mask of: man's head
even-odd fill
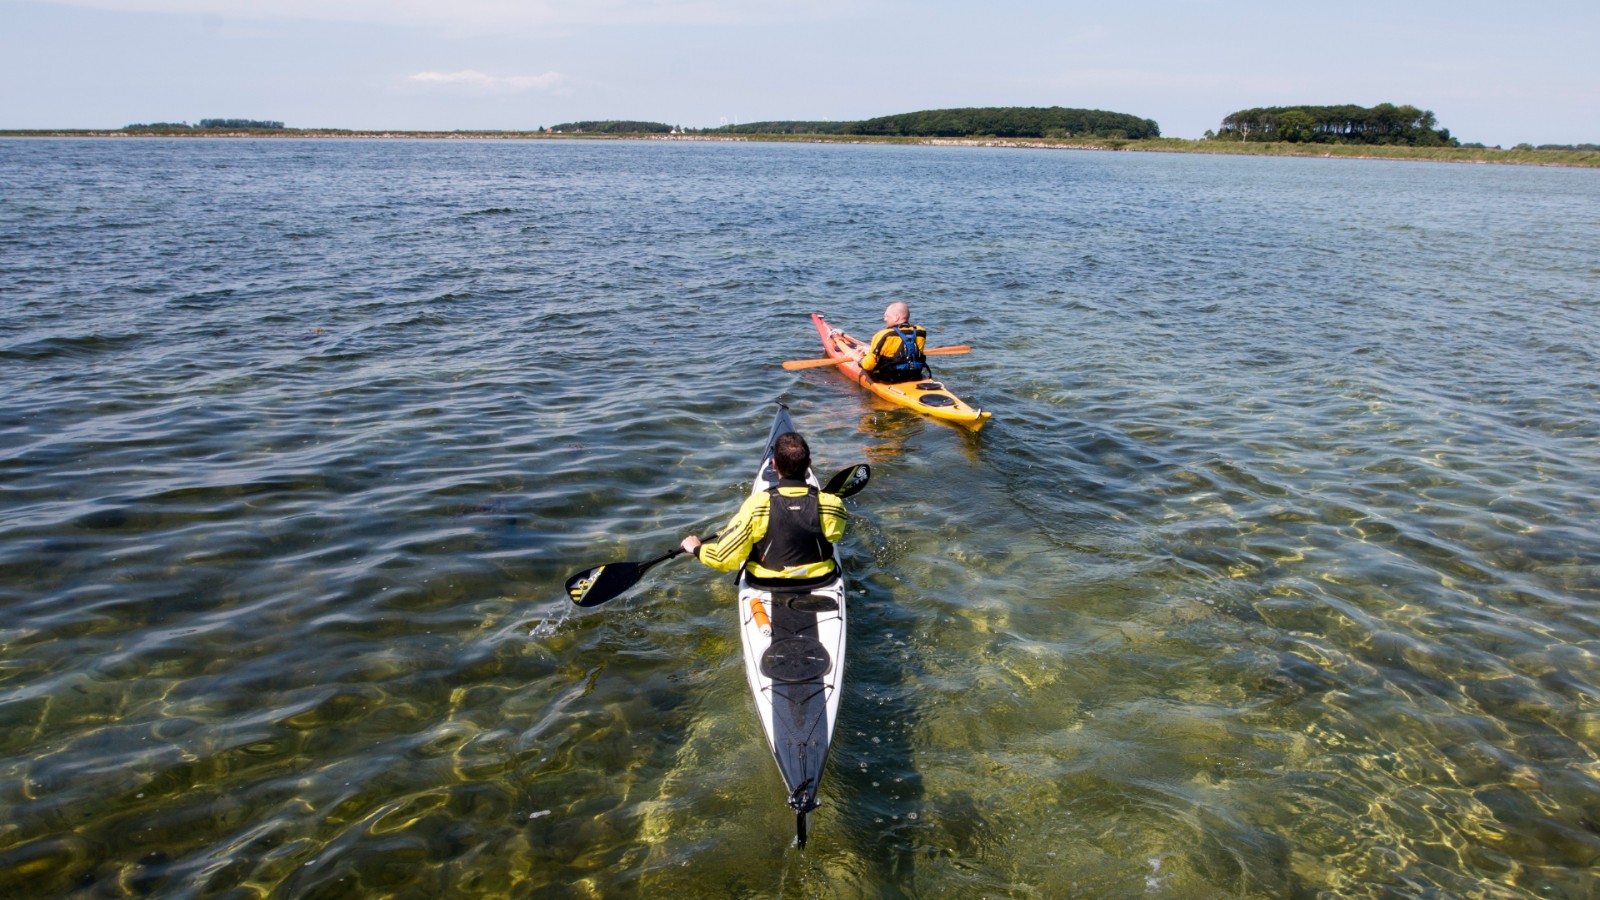
[[[778,474],[782,479],[801,480],[805,478],[810,465],[809,447],[803,438],[796,432],[785,432],[776,438],[773,445],[773,462]]]
[[[884,321],[887,326],[907,325],[909,321],[909,309],[907,304],[897,300],[886,307],[884,314]]]

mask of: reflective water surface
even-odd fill
[[[1600,291],[1600,172],[1432,164],[947,148],[542,142],[0,140],[0,896],[1591,897],[1600,891]],[[656,568],[634,593],[589,611],[570,608],[564,577],[605,560],[645,560],[730,515],[747,489],[775,401],[788,402],[824,471],[870,460],[874,483],[850,502],[851,640],[841,721],[809,844],[801,850],[741,674],[731,580],[683,559]],[[787,372],[778,362],[818,355],[812,310],[862,334],[897,297],[943,342],[976,349],[934,361],[946,383],[996,417],[978,436],[882,404],[826,368]]]

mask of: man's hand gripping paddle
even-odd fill
[[[565,585],[568,596],[579,607],[594,607],[616,598],[637,584],[650,569],[685,552],[679,547],[674,547],[671,551],[644,562],[621,562],[605,564],[578,572],[567,579]],[[870,467],[863,462],[837,472],[821,490],[843,498],[854,495],[865,487],[870,478]]]

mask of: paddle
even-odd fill
[[[600,605],[619,596],[638,583],[651,568],[684,553],[681,547],[674,547],[671,551],[644,562],[621,562],[602,565],[578,572],[567,579],[565,585],[568,596],[577,606],[586,608]],[[821,490],[842,497],[852,496],[864,488],[870,478],[870,466],[861,462],[835,474]]]
[[[847,362],[853,362],[852,357],[838,358],[801,360],[789,360],[782,363],[783,369],[794,370],[837,365]],[[972,348],[968,345],[957,345],[945,347],[928,348],[923,351],[925,356],[963,354],[970,352]]]

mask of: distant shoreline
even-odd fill
[[[312,139],[603,140],[873,144],[1180,153],[1350,159],[1374,159],[1557,167],[1600,168],[1600,151],[1401,146],[1230,141],[1166,138],[1131,140],[1090,138],[902,137],[849,135],[723,134],[614,134],[505,131],[351,131],[323,129],[170,131],[131,132],[120,130],[67,129],[40,129],[32,130],[0,130],[0,138],[191,139]]]

